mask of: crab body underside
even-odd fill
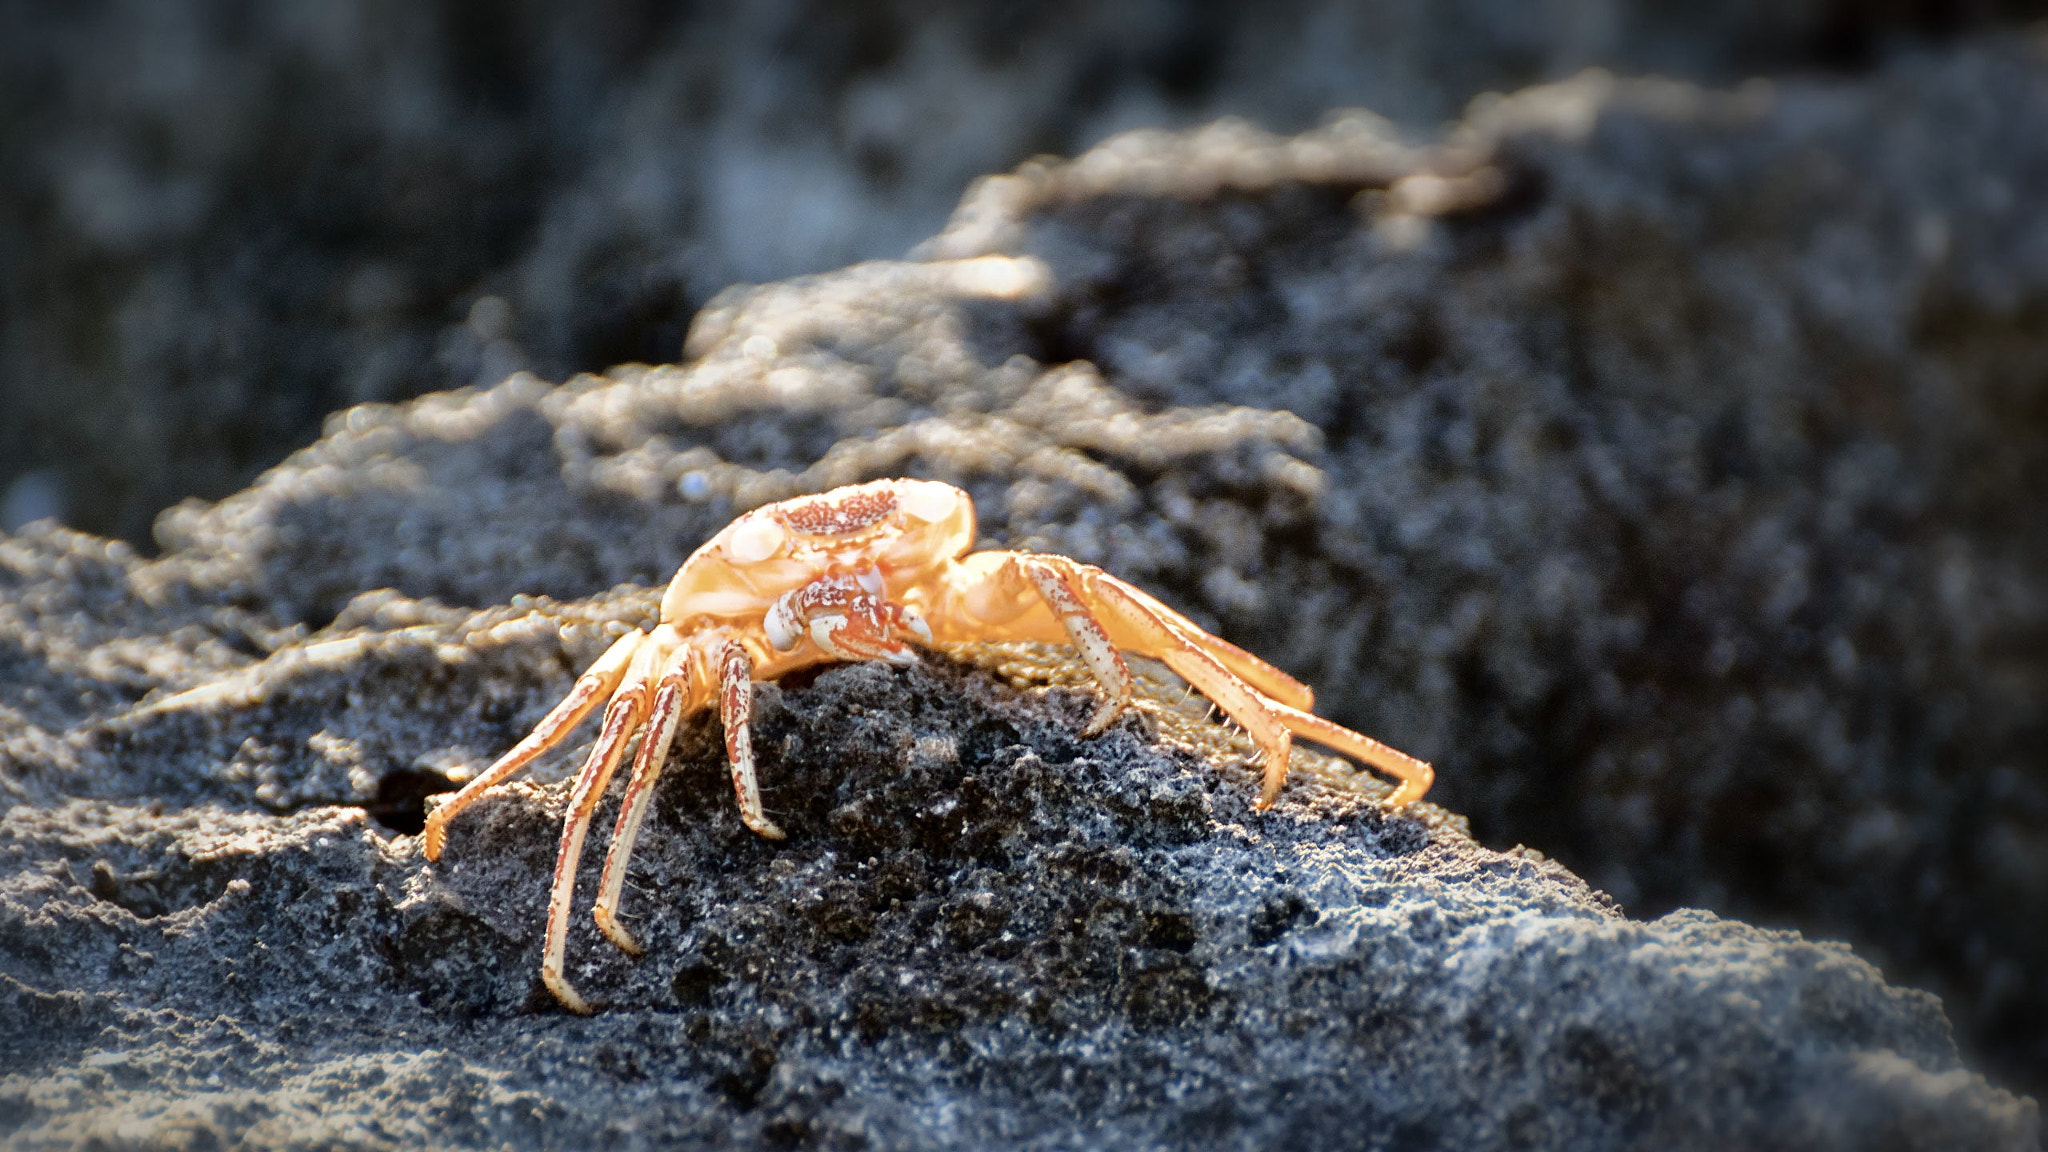
[[[1097,685],[1102,699],[1083,735],[1099,735],[1133,702],[1134,680],[1123,651],[1161,660],[1240,724],[1264,754],[1261,808],[1271,805],[1287,777],[1291,739],[1297,735],[1358,758],[1400,782],[1386,804],[1396,810],[1423,796],[1434,778],[1429,765],[1312,714],[1311,689],[1249,653],[1205,631],[1141,590],[1095,567],[1058,555],[1000,551],[968,553],[975,536],[974,508],[965,491],[932,481],[883,480],[767,505],[743,515],[692,554],[667,587],[656,627],[624,634],[580,677],[571,692],[523,740],[429,815],[423,834],[426,858],[439,859],[450,822],[468,805],[558,743],[603,703],[601,732],[575,782],[552,880],[542,964],[542,979],[561,1003],[580,1013],[592,1010],[563,975],[566,938],[576,868],[594,809],[637,732],[641,738],[602,873],[594,917],[605,936],[631,955],[642,951],[617,918],[628,861],[679,724],[716,704],[722,720],[732,778],[745,825],[765,838],[784,838],[763,810],[750,741],[751,684],[826,662],[866,660],[915,663],[919,646],[1004,642],[1072,643]]]

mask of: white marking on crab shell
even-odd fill
[[[739,563],[756,563],[767,560],[779,551],[787,538],[787,531],[770,517],[761,516],[746,520],[736,526],[725,544],[728,554]]]
[[[920,658],[915,651],[906,647],[898,647],[891,651],[886,651],[876,659],[899,666],[912,666],[920,663]]]
[[[860,587],[870,595],[879,599],[885,597],[885,586],[879,569],[871,567],[856,574],[855,578]]]
[[[802,622],[797,618],[792,602],[796,593],[792,591],[784,594],[773,603],[764,618],[763,627],[771,646],[777,651],[789,651],[798,643],[803,631]]]
[[[907,515],[932,524],[943,520],[955,510],[960,500],[959,492],[947,485],[934,482],[906,482],[898,490],[899,506]]]

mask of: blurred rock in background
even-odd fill
[[[1562,77],[1589,66],[1729,83],[1755,73],[1860,69],[1890,52],[2048,10],[2038,2],[1743,3],[1681,7],[1594,1],[1230,5],[1167,2],[968,5],[755,3],[688,6],[621,0],[572,6],[456,0],[423,4],[118,0],[94,5],[8,5],[0,51],[0,473],[10,527],[37,513],[149,547],[152,517],[184,496],[222,497],[315,435],[323,414],[350,404],[499,379],[519,366],[553,379],[623,361],[673,359],[693,310],[721,288],[898,255],[937,230],[970,181],[1039,153],[1075,154],[1120,128],[1189,125],[1232,113],[1284,132],[1310,127],[1330,108],[1360,106],[1424,132],[1455,116],[1473,95]],[[29,471],[47,475],[21,496],[8,487]]]

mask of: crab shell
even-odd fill
[[[742,625],[759,619],[776,600],[829,573],[877,570],[887,587],[917,587],[972,546],[976,529],[975,511],[969,494],[948,484],[919,480],[883,480],[770,504],[742,515],[695,551],[679,570],[663,594],[661,620],[686,632],[723,623]]]

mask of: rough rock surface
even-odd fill
[[[472,1143],[535,1144],[617,1123],[644,1138],[971,1143],[1029,1130],[1078,1101],[1137,1141],[1209,1135],[1257,1144],[1302,1124],[1385,1145],[2029,1146],[2038,1118],[1958,1065],[1935,1006],[1840,951],[1692,914],[1632,923],[1560,871],[1326,799],[1253,817],[1241,787],[1121,731],[1101,750],[1072,744],[1073,708],[1006,697],[965,673],[838,671],[763,697],[785,776],[771,802],[808,815],[814,839],[777,848],[741,836],[707,764],[672,776],[643,868],[675,913],[640,912],[653,957],[632,966],[578,931],[583,980],[623,1009],[592,1023],[528,1013],[551,794],[515,793],[468,818],[445,865],[430,870],[349,804],[403,826],[426,788],[510,744],[647,593],[703,537],[756,502],[879,474],[937,475],[975,492],[990,539],[1103,562],[1318,685],[1321,711],[1439,763],[1439,798],[1493,840],[1539,845],[1649,915],[1685,902],[1848,939],[1897,977],[1933,987],[2007,1083],[2041,1084],[2048,1003],[2048,773],[2043,770],[2048,544],[2023,496],[2048,486],[2040,316],[2048,313],[2048,130],[2048,70],[2039,44],[2017,41],[1904,61],[1869,82],[1705,90],[1591,77],[1480,109],[1445,150],[1416,150],[1364,116],[1289,140],[1231,127],[1139,137],[983,185],[918,263],[878,263],[720,296],[696,321],[687,365],[456,393],[334,416],[325,439],[231,499],[166,515],[161,560],[46,527],[0,541],[0,978],[9,982],[0,1114],[25,1144],[133,1137],[372,1143],[445,1128]],[[966,910],[984,892],[1049,951],[1014,953]],[[1128,870],[1050,875],[1065,843],[1129,856]]]
[[[761,841],[737,821],[714,724],[686,728],[640,851],[626,910],[648,956],[628,961],[577,916],[569,971],[606,1009],[594,1019],[562,1013],[534,978],[561,788],[512,787],[464,813],[439,864],[352,806],[261,811],[284,800],[228,755],[311,749],[362,768],[482,729],[515,730],[603,637],[597,618],[632,619],[652,598],[628,591],[568,610],[542,602],[472,614],[387,597],[316,645],[291,648],[193,698],[75,729],[91,780],[31,772],[38,799],[0,817],[0,1120],[11,1148],[148,1147],[1659,1147],[2030,1149],[2039,1138],[2038,1111],[1962,1068],[1935,998],[1892,987],[1847,949],[1686,911],[1643,924],[1540,855],[1486,851],[1428,804],[1392,819],[1359,794],[1298,782],[1272,812],[1253,811],[1251,774],[1157,742],[1143,717],[1079,740],[1092,701],[1068,690],[1023,694],[975,668],[847,666],[757,691],[756,742],[783,844]],[[54,553],[63,538],[10,544]]]
[[[1238,173],[1322,162],[1287,151],[1247,164],[1228,134],[1107,146],[1076,163],[985,183],[927,253],[958,258],[991,252],[1041,258],[1056,289],[1031,326],[1039,359],[1093,364],[1123,403],[1156,416],[1230,403],[1299,415],[1316,438],[1275,442],[1261,475],[1189,481],[1117,446],[1078,445],[1133,478],[1124,549],[1058,501],[1042,514],[1029,490],[1009,528],[1138,570],[1318,685],[1330,713],[1449,764],[1442,795],[1488,838],[1544,845],[1639,913],[1690,903],[1859,941],[1895,975],[1940,990],[1976,1041],[2031,1084],[2048,1075],[2048,529],[2033,494],[2048,490],[2048,216],[2048,40],[1913,63],[1858,87],[1757,84],[1729,93],[1591,77],[1479,109],[1457,136],[1499,172],[1499,200],[1432,221],[1410,209],[1459,189],[1246,182]],[[1318,476],[1279,463],[1283,446]]]
[[[1866,85],[1754,86],[1731,93],[1590,78],[1495,105],[1464,126],[1451,156],[1410,149],[1364,116],[1286,141],[1227,124],[1187,136],[1128,136],[1067,166],[1036,166],[983,185],[920,263],[879,263],[719,296],[697,319],[684,368],[625,368],[551,391],[535,380],[336,416],[327,439],[240,496],[167,514],[153,596],[238,605],[234,635],[209,644],[202,664],[125,679],[132,692],[186,684],[336,615],[375,588],[481,608],[525,592],[574,599],[622,582],[660,583],[695,543],[752,503],[881,474],[940,475],[975,492],[991,540],[1073,554],[1167,593],[1205,622],[1316,683],[1325,712],[1440,763],[1440,795],[1491,843],[1541,845],[1643,915],[1687,904],[1854,941],[1895,976],[1940,992],[1973,1045],[2022,1084],[2048,1084],[2048,742],[2048,538],[2026,494],[2048,489],[2047,221],[2024,208],[2048,200],[2048,67],[2039,43],[2013,44],[1906,63]],[[62,626],[21,644],[81,651],[26,674],[109,659]],[[1468,175],[1446,186],[1402,179],[1428,163]]]

